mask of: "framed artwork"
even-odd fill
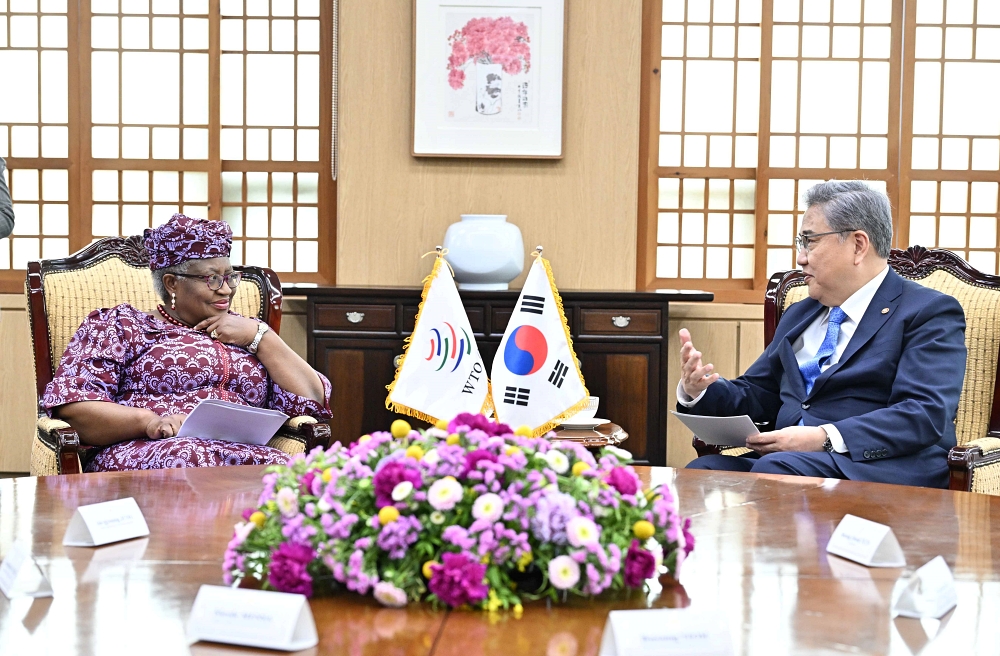
[[[565,0],[414,0],[413,156],[468,157],[562,158],[565,21]]]

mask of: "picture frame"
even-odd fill
[[[411,154],[416,157],[459,157],[560,159],[563,155],[566,14],[565,0],[413,0],[413,122]]]

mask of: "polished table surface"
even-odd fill
[[[505,654],[597,655],[607,611],[618,608],[697,606],[712,609],[731,632],[736,653],[1000,654],[1000,498],[967,493],[804,478],[637,467],[645,484],[670,483],[679,495],[682,515],[692,516],[697,547],[682,569],[679,585],[668,585],[657,593],[593,601],[572,600],[566,606],[527,605],[522,617],[473,611],[439,611],[415,603],[402,610],[384,609],[371,599],[346,594],[310,601],[321,639],[316,654]],[[0,481],[0,554],[6,555],[15,539],[26,539],[54,589],[54,599],[0,598],[0,654],[238,654],[247,650],[203,643],[188,645],[183,628],[200,584],[221,584],[221,557],[241,511],[255,502],[261,489],[262,467],[231,467],[12,479]],[[133,495],[146,516],[151,536],[97,549],[62,547],[62,537],[75,507],[82,505]],[[941,554],[955,573],[959,604],[940,621],[891,618],[890,595],[895,580]],[[868,569],[825,554],[825,545],[836,524],[847,512],[892,526],[906,557],[907,568]]]

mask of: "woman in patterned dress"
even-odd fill
[[[100,448],[85,466],[85,471],[108,471],[178,467],[281,463],[289,456],[274,448],[219,440],[175,437],[187,416],[202,399],[217,399],[281,411],[290,416],[308,415],[329,419],[330,382],[303,360],[261,322],[228,311],[240,275],[229,263],[232,233],[227,223],[190,218],[177,214],[160,227],[144,232],[155,289],[164,302],[150,315],[128,304],[92,311],[70,341],[52,382],[48,384],[42,403],[50,415],[65,420],[76,429],[83,443]]]

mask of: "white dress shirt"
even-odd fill
[[[854,293],[840,306],[846,316],[841,326],[835,351],[821,368],[821,373],[840,360],[873,298],[888,273],[889,269],[887,265],[880,273]],[[796,360],[800,367],[814,357],[825,339],[830,311],[829,308],[808,326],[792,345]],[[848,450],[840,432],[833,424],[823,424],[822,427],[830,439],[835,451],[846,454]],[[704,391],[693,399],[686,394],[681,380],[677,389],[677,400],[682,406],[693,407],[704,396]]]

